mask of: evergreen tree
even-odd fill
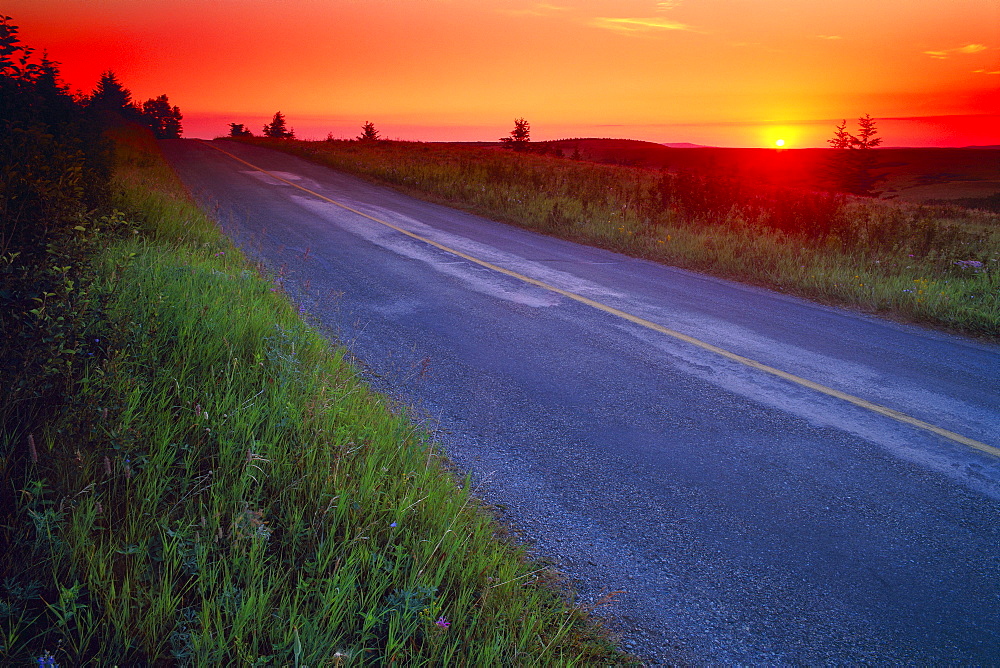
[[[833,138],[826,141],[834,148],[839,149],[849,149],[852,144],[852,136],[847,130],[847,123],[845,118],[840,125],[835,128],[835,133]]]
[[[836,128],[833,138],[826,140],[835,150],[827,164],[828,180],[832,189],[864,196],[874,196],[879,193],[874,189],[878,182],[884,179],[886,175],[874,173],[878,166],[878,155],[872,150],[882,144],[882,138],[877,137],[876,121],[866,114],[858,120],[859,129],[857,136],[848,132],[846,119]]]
[[[515,150],[524,150],[527,146],[530,139],[530,124],[523,118],[519,118],[514,121],[514,129],[510,132],[510,136],[500,138],[501,142],[511,147]]]
[[[230,137],[247,137],[252,136],[252,132],[241,123],[230,123]]]
[[[294,138],[294,131],[287,129],[285,118],[281,111],[275,113],[271,123],[263,125],[263,132],[266,137],[273,138]]]
[[[183,117],[178,107],[169,105],[168,95],[164,94],[156,98],[151,98],[142,104],[142,120],[151,130],[157,139],[180,138],[182,131],[181,121]]]
[[[108,70],[103,72],[89,100],[88,109],[106,115],[119,116],[128,120],[139,120],[142,114],[132,100],[130,91],[122,85],[113,71]]]
[[[362,126],[362,134],[356,138],[361,141],[379,141],[379,131],[377,130],[372,122],[368,121]]]

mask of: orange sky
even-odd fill
[[[939,145],[1000,144],[1000,0],[588,0],[577,2],[454,0],[7,0],[2,9],[20,27],[23,41],[62,63],[64,78],[75,88],[90,90],[102,70],[113,69],[140,100],[166,93],[182,109],[186,136],[210,137],[226,133],[230,121],[247,123],[255,132],[279,108],[301,137],[352,136],[370,119],[386,137],[425,140],[493,140],[509,131],[516,116],[530,120],[533,140],[578,136],[602,136],[734,146],[768,146],[783,137],[789,147],[822,145],[842,117],[876,116],[886,145]]]

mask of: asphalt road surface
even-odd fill
[[[164,141],[165,153],[193,194],[248,253],[266,262],[316,324],[349,346],[373,384],[410,404],[434,430],[454,462],[473,475],[480,496],[505,509],[509,521],[576,582],[583,603],[614,593],[600,610],[622,634],[622,645],[652,663],[713,664],[1000,663],[1000,348],[814,304],[783,295],[558,240],[417,200],[281,153],[232,142]]]

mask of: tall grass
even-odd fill
[[[586,163],[561,158],[478,147],[400,142],[301,141],[253,139],[245,141],[283,150],[411,193],[535,230],[637,256],[770,287],[826,302],[992,338],[1000,338],[1000,215],[951,207],[924,207],[749,183],[721,174],[666,173],[637,168]]]
[[[456,479],[431,441],[408,420],[404,409],[362,384],[340,350],[307,328],[276,285],[247,263],[187,198],[145,134],[119,134],[119,161],[114,186],[117,202],[137,228],[93,258],[94,293],[100,295],[100,316],[87,332],[82,371],[59,417],[14,445],[18,453],[3,459],[4,483],[18,485],[16,522],[4,529],[9,550],[0,600],[0,661],[23,664],[50,655],[64,665],[336,665],[397,663],[479,665],[607,663],[623,659],[582,610],[567,603],[552,572],[526,558],[524,551],[502,540],[503,529],[479,505],[467,479]]]

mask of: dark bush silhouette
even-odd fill
[[[357,141],[377,141],[380,139],[378,131],[373,123],[368,120],[362,127],[362,134],[357,137]]]
[[[241,123],[230,123],[230,137],[248,137],[253,136],[251,131],[247,128]]]
[[[112,125],[121,120],[134,121],[141,121],[141,109],[133,102],[130,90],[123,86],[113,71],[108,70],[103,72],[96,86],[87,103],[88,110],[102,118],[102,122]]]
[[[527,146],[530,140],[530,124],[523,118],[519,118],[514,121],[514,129],[510,132],[510,136],[499,138],[502,143],[516,150],[524,150]]]
[[[157,139],[181,138],[182,130],[181,121],[183,117],[178,106],[170,106],[166,93],[156,98],[151,98],[142,104],[142,121],[153,133]]]
[[[271,123],[263,125],[263,132],[266,137],[273,138],[294,138],[294,130],[287,128],[285,118],[281,111],[275,113]]]

